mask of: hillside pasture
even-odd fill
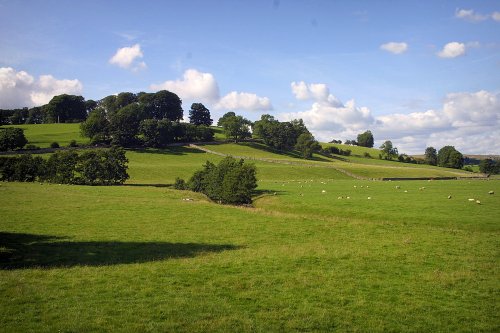
[[[28,144],[32,144],[40,147],[41,148],[48,148],[52,142],[58,142],[60,146],[68,146],[71,141],[74,140],[80,145],[90,144],[89,138],[82,137],[80,134],[80,123],[62,123],[60,124],[38,124],[16,125],[8,125],[4,127],[15,127],[24,129],[24,133],[28,141]]]

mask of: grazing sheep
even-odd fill
[[[477,205],[478,204],[480,204],[482,203],[478,200],[476,200]]]
[[[369,200],[371,200],[371,197],[366,198]]]
[[[451,199],[453,197],[450,195],[449,194],[448,199]]]
[[[494,195],[494,191],[489,191],[488,194],[492,195],[493,193]]]
[[[407,189],[406,191],[405,189],[404,193],[408,193]]]
[[[348,197],[347,195],[346,199],[350,199],[349,195]]]
[[[357,188],[356,184],[355,186],[354,184],[354,188]]]
[[[322,190],[322,193],[326,193],[326,190]]]
[[[469,202],[473,202],[476,200],[472,198],[469,198],[468,200]]]
[[[343,198],[344,197],[340,196],[338,198],[339,200]]]
[[[400,189],[400,186],[396,186],[396,189]]]

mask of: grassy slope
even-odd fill
[[[354,156],[344,157],[337,157],[340,159],[330,159],[319,155],[315,155],[313,160],[304,160],[294,153],[278,153],[270,149],[262,144],[250,142],[250,143],[229,144],[217,145],[207,145],[206,148],[220,153],[257,158],[285,161],[292,161],[303,164],[312,164],[325,167],[331,166],[342,169],[357,175],[368,178],[401,177],[417,178],[422,177],[473,177],[478,175],[461,170],[443,168],[425,165],[417,165],[377,159],[363,158]]]
[[[76,140],[78,144],[88,144],[90,139],[80,136],[80,124],[71,124],[46,124],[24,125],[20,125],[4,126],[7,127],[16,127],[23,128],[29,144],[33,144],[43,148],[49,147],[52,142],[57,142],[62,146],[67,146],[71,140]]]

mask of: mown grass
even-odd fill
[[[408,188],[424,184],[432,200],[411,206],[417,197],[405,199],[391,184],[341,180],[322,183],[314,178],[305,188],[296,183],[261,182],[262,189],[278,193],[258,199],[256,208],[228,207],[210,203],[202,196],[188,192],[152,187],[94,187],[4,183],[0,186],[1,242],[0,293],[2,297],[0,327],[7,332],[97,331],[204,331],[419,331],[489,332],[499,329],[499,260],[498,196],[485,194],[486,189],[498,190],[498,182],[408,182]],[[373,195],[373,202],[359,199],[354,191],[350,201],[338,201],[336,190],[345,194],[356,184]],[[464,203],[465,210],[456,210],[467,196],[482,198],[483,205]],[[393,215],[401,204],[407,216]],[[454,199],[437,200],[450,190]],[[448,217],[434,214],[442,210],[448,211]],[[422,210],[432,201],[435,205]]]
[[[28,144],[32,144],[44,148],[50,147],[51,142],[58,142],[60,146],[67,146],[73,139],[79,144],[87,144],[90,142],[89,138],[82,137],[80,134],[80,123],[70,123],[68,124],[64,123],[62,124],[38,124],[16,125],[9,125],[4,127],[16,127],[24,129],[24,133],[28,141]]]

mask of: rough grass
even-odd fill
[[[499,191],[498,182],[407,182],[411,197],[405,197],[389,183],[346,181],[322,182],[314,179],[304,188],[297,182],[284,183],[261,182],[260,189],[278,194],[265,196],[257,201],[257,208],[236,208],[213,204],[198,194],[155,187],[94,187],[4,183],[0,186],[1,244],[0,294],[3,300],[0,306],[0,327],[7,332],[98,331],[183,331],[187,332],[228,331],[417,331],[490,332],[499,330],[499,229],[497,219],[500,205],[497,195],[489,196],[487,190]],[[351,201],[337,201],[338,193],[353,195]],[[466,202],[468,195],[482,199],[483,205]],[[427,185],[423,193],[412,194],[415,186]],[[440,199],[449,192],[453,192],[453,199]],[[363,197],[369,194],[373,197],[371,203]],[[431,197],[422,202],[417,195]]]
[[[324,147],[328,147],[333,146],[345,151],[346,150],[351,150],[351,154],[353,155],[360,156],[364,156],[365,153],[369,153],[372,158],[376,158],[378,159],[381,152],[381,150],[374,148],[370,148],[358,146],[354,146],[342,144],[324,143],[320,144]]]
[[[67,146],[73,139],[79,144],[87,144],[90,142],[89,138],[82,137],[80,134],[80,123],[72,123],[68,124],[64,123],[65,124],[40,124],[18,125],[10,125],[4,127],[16,127],[24,129],[24,133],[28,141],[28,144],[32,144],[44,148],[50,147],[51,142],[58,142],[62,146]]]

